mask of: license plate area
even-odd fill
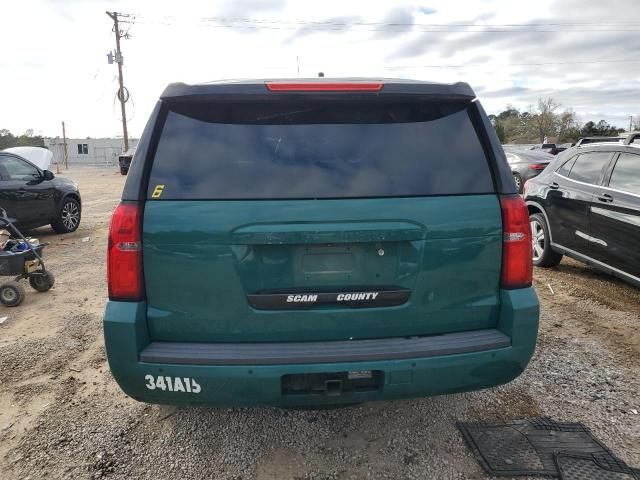
[[[376,391],[381,390],[384,382],[384,372],[377,370],[365,370],[361,371],[353,371],[333,372],[306,374],[289,374],[281,376],[282,395],[308,395],[339,396],[344,393],[365,392]]]

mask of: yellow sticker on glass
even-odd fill
[[[162,195],[165,185],[161,185],[156,185],[152,193],[151,198],[155,199],[160,198],[161,194]]]

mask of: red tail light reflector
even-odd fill
[[[121,203],[115,210],[112,216],[109,234],[107,258],[107,274],[108,292],[110,300],[138,301],[144,297],[141,235],[141,214],[140,207],[136,204],[129,204]]]
[[[546,168],[547,164],[531,164],[529,167],[530,169],[535,170],[543,170]]]
[[[269,91],[276,92],[364,92],[379,92],[383,87],[383,82],[267,82],[266,86]]]
[[[501,286],[505,289],[517,289],[531,286],[533,269],[532,260],[532,244],[528,210],[524,200],[518,195],[500,196],[503,224],[503,256]]]

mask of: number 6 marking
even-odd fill
[[[162,195],[165,185],[161,184],[160,185],[156,185],[152,193],[151,197],[155,199],[160,197]]]

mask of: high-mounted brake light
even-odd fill
[[[144,295],[141,238],[141,214],[139,206],[135,204],[121,203],[115,210],[112,216],[108,242],[107,267],[107,278],[109,298],[113,300],[136,301],[141,300]]]
[[[266,86],[269,91],[276,92],[322,92],[326,91],[333,92],[379,92],[383,87],[383,82],[318,82],[266,82]]]
[[[528,209],[522,198],[518,195],[501,196],[500,200],[503,223],[503,257],[501,285],[505,289],[515,289],[529,287],[532,283],[532,245]]]

